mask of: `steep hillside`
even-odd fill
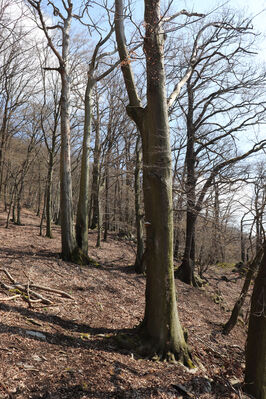
[[[1,264],[0,281],[7,285],[12,283],[5,270],[18,282],[26,285],[30,283],[66,292],[71,299],[54,292],[49,292],[36,288],[36,292],[53,302],[45,304],[39,302],[29,303],[23,299],[18,290],[9,291],[0,288],[0,398],[32,399],[139,398],[245,398],[238,383],[243,380],[246,327],[241,322],[228,337],[221,335],[221,326],[228,318],[229,312],[240,290],[243,280],[229,269],[210,268],[206,274],[209,284],[202,290],[187,286],[177,280],[178,305],[182,324],[188,331],[191,349],[196,368],[189,370],[178,364],[170,364],[139,358],[134,348],[128,349],[120,347],[114,337],[125,329],[130,329],[139,324],[142,318],[144,307],[145,277],[136,275],[133,270],[134,248],[131,243],[112,236],[99,249],[95,249],[96,235],[93,231],[89,235],[89,253],[97,261],[94,267],[87,268],[64,262],[59,258],[60,244],[59,227],[54,227],[54,239],[39,237],[39,219],[25,209],[22,216],[24,226],[10,225],[9,229],[4,228],[5,214],[1,211],[0,239],[1,245],[0,254]],[[18,297],[7,301],[8,295]]]

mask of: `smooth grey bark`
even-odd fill
[[[246,352],[245,388],[246,392],[252,395],[257,399],[266,399],[266,294],[266,246],[264,243],[264,255],[260,264],[258,274],[255,281],[251,301],[251,305]]]
[[[70,83],[68,59],[69,47],[69,35],[70,27],[71,15],[70,11],[68,17],[64,22],[63,47],[62,57],[65,63],[60,66],[61,84],[61,97],[60,101],[61,127],[60,125],[61,139],[60,166],[60,200],[61,222],[62,255],[63,260],[74,261],[73,255],[76,248],[76,240],[74,234],[73,214],[72,191],[71,163],[70,146]]]
[[[105,183],[105,209],[104,214],[105,212],[104,225],[104,235],[103,240],[107,242],[108,231],[110,227],[110,212],[109,201],[110,169],[110,157],[112,145],[111,128],[112,121],[110,116],[109,114],[109,119],[107,131],[108,142],[107,147],[105,158],[105,179],[104,177]]]
[[[99,178],[98,188],[97,199],[98,197],[97,206],[97,236],[96,247],[100,247],[101,246],[102,232],[102,210],[101,197],[102,185],[101,178]]]
[[[144,50],[146,58],[147,84],[147,108],[143,108],[137,94],[126,46],[123,22],[123,4],[121,0],[116,0],[116,14],[115,18],[116,28],[116,36],[124,79],[129,99],[129,104],[127,108],[128,115],[134,120],[142,136],[143,156],[143,176],[145,219],[147,227],[146,259],[147,271],[145,312],[144,319],[141,325],[140,333],[144,340],[144,352],[158,354],[160,358],[166,358],[170,360],[178,359],[186,364],[190,365],[191,361],[178,316],[175,289],[173,267],[173,225],[171,155],[170,147],[167,105],[165,87],[164,54],[164,37],[161,24],[160,2],[156,0],[145,0],[145,22],[146,32],[144,42]]]
[[[80,180],[79,197],[77,210],[76,225],[76,234],[77,244],[82,251],[85,256],[89,255],[88,254],[88,228],[89,218],[88,214],[89,210],[89,164],[90,142],[92,103],[92,92],[95,82],[92,78],[88,78],[86,89],[85,98],[85,113],[84,128],[83,137],[82,152],[81,169]]]
[[[101,153],[100,136],[100,122],[99,107],[97,103],[97,113],[95,121],[95,138],[93,156],[92,180],[91,195],[91,209],[90,211],[91,215],[91,219],[90,228],[95,229],[98,224],[98,197],[99,189],[98,191],[99,181],[100,158]]]
[[[85,105],[85,115],[82,152],[81,170],[79,196],[77,211],[76,226],[76,234],[77,244],[86,259],[88,255],[88,238],[89,216],[89,183],[90,161],[89,162],[90,144],[91,126],[92,118],[92,99],[93,89],[98,81],[102,80],[106,76],[110,74],[117,65],[117,63],[115,63],[105,70],[103,73],[96,76],[96,71],[99,64],[99,60],[107,54],[99,54],[99,51],[104,44],[109,40],[113,32],[113,28],[111,27],[107,35],[99,40],[94,49],[89,66],[88,72],[88,76],[84,101]],[[97,216],[99,203],[97,205],[98,198],[94,196],[92,201],[94,213],[93,218]],[[97,170],[97,160],[95,166],[96,167],[93,171],[93,176],[96,180],[93,180],[92,189],[95,190],[97,180],[97,176],[94,176],[100,172]],[[97,104],[97,127],[98,139],[100,134],[99,129],[99,114],[98,101]],[[96,228],[97,221],[93,220],[91,228]],[[97,152],[97,155],[100,159],[100,153]],[[98,146],[96,151],[100,149],[98,141]]]
[[[42,28],[49,46],[58,60],[59,64],[59,68],[53,68],[45,67],[45,70],[56,70],[60,73],[61,81],[60,116],[61,121],[60,128],[61,141],[60,164],[60,204],[61,226],[61,243],[62,249],[61,253],[63,260],[76,262],[80,263],[81,260],[79,255],[74,232],[73,215],[72,192],[71,160],[70,149],[70,81],[69,62],[70,40],[70,30],[72,17],[73,5],[69,0],[63,3],[64,11],[67,16],[63,16],[59,10],[52,1],[48,4],[53,8],[54,14],[60,18],[61,46],[61,54],[56,48],[49,34],[41,7],[41,0],[37,1],[27,0],[30,5],[36,10]],[[59,25],[53,27],[55,30]]]
[[[46,213],[46,237],[51,238],[53,238],[52,232],[51,221],[52,217],[51,216],[51,211],[52,191],[53,172],[54,162],[54,155],[52,151],[49,154],[48,168],[47,177],[46,201],[46,205],[45,209]]]

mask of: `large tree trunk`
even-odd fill
[[[178,317],[173,268],[173,215],[172,192],[172,176],[170,143],[165,85],[164,56],[164,36],[160,24],[161,17],[159,0],[145,0],[145,14],[146,32],[144,47],[146,59],[147,81],[147,105],[142,133],[143,145],[143,165],[145,217],[147,225],[146,260],[147,269],[146,298],[145,312],[142,329],[153,349],[163,358],[169,357],[180,360],[185,363],[189,363],[189,356],[181,325]]]
[[[257,277],[255,281],[251,302],[251,307],[248,331],[248,335],[246,351],[245,391],[258,399],[266,399],[266,245],[264,245],[264,255],[260,265]]]
[[[88,226],[89,220],[88,216],[89,206],[89,159],[90,141],[91,121],[92,95],[92,91],[94,84],[94,80],[89,79],[87,84],[85,98],[85,111],[84,132],[83,136],[82,159],[81,164],[80,187],[78,205],[77,211],[76,228],[76,234],[77,244],[85,256],[89,255],[88,254]]]
[[[121,0],[116,0],[116,35],[121,63],[121,67],[130,102],[127,111],[130,117],[135,121],[142,135],[143,155],[143,163],[145,223],[147,227],[146,260],[147,272],[145,314],[140,330],[141,336],[144,340],[147,354],[158,354],[160,358],[177,359],[190,366],[191,362],[181,325],[179,321],[177,309],[173,268],[173,219],[172,196],[172,176],[168,116],[165,87],[164,54],[164,36],[161,25],[160,0],[145,0],[145,19],[146,33],[144,41],[144,48],[146,59],[147,81],[147,106],[144,110],[137,94],[125,44],[125,40],[122,15],[123,15],[123,5]]]
[[[70,123],[69,106],[70,98],[70,80],[66,70],[67,66],[66,64],[61,71],[62,88],[61,89],[61,142],[60,165],[60,200],[61,222],[62,253],[63,260],[70,261],[74,261],[73,255],[76,248],[76,242],[74,234],[72,200],[72,187],[71,166],[70,143]],[[65,35],[68,36],[69,33]]]

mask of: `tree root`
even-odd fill
[[[8,292],[15,294],[6,298],[0,298],[0,301],[7,301],[21,297],[24,300],[28,303],[31,308],[34,303],[38,303],[40,302],[46,305],[50,305],[54,302],[35,291],[40,290],[59,295],[62,297],[74,300],[74,298],[65,291],[55,289],[48,287],[37,285],[29,281],[25,284],[17,282],[15,280],[9,272],[5,269],[0,269],[0,272],[3,272],[8,278],[12,284],[7,284],[1,281],[0,282],[0,287],[5,290],[10,291]]]
[[[82,251],[82,249],[78,247],[76,247],[73,251],[69,260],[72,262],[81,266],[99,266],[99,264]]]
[[[138,328],[128,333],[123,333],[117,334],[114,338],[115,342],[121,347],[126,349],[131,352],[135,353],[138,357],[143,358],[147,358],[156,361],[160,361],[174,363],[179,362],[189,368],[194,368],[194,367],[189,350],[186,348],[171,348],[167,342],[163,345],[160,343],[156,343],[155,340],[150,339],[140,332]]]

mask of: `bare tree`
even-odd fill
[[[55,70],[59,72],[61,79],[60,119],[61,127],[61,144],[60,167],[60,187],[61,191],[60,199],[61,221],[62,257],[64,260],[82,262],[82,253],[79,253],[74,233],[73,216],[72,191],[71,163],[70,146],[70,70],[69,63],[70,41],[70,29],[73,16],[73,5],[69,0],[65,1],[61,1],[61,10],[56,6],[54,2],[48,1],[54,15],[58,19],[55,25],[49,26],[45,20],[44,14],[42,8],[43,3],[42,0],[27,0],[34,11],[38,19],[40,27],[43,31],[49,46],[56,58],[59,65],[58,67],[52,67],[46,66],[45,70]],[[56,30],[61,34],[61,52],[57,49],[56,45],[51,36],[50,32]]]
[[[157,353],[161,358],[178,359],[190,366],[191,361],[178,316],[176,302],[173,269],[173,224],[171,156],[169,135],[168,114],[165,89],[164,52],[164,39],[161,16],[160,4],[159,0],[145,0],[145,27],[144,50],[146,59],[147,99],[147,105],[144,109],[138,96],[130,63],[130,59],[126,44],[123,22],[124,16],[123,1],[116,0],[116,9],[115,20],[116,36],[121,63],[121,67],[129,100],[127,108],[127,113],[135,122],[142,136],[145,220],[147,228],[147,238],[145,255],[147,268],[146,301],[144,320],[141,325],[141,335],[145,342],[144,346],[147,353]]]
[[[237,135],[264,121],[265,117],[264,99],[265,95],[265,72],[259,70],[254,74],[249,67],[244,68],[241,61],[253,56],[252,49],[253,43],[248,43],[245,39],[249,36],[253,36],[250,21],[244,20],[235,21],[234,17],[229,13],[215,22],[211,21],[200,27],[193,37],[192,50],[188,56],[185,50],[181,64],[181,70],[188,71],[185,89],[176,99],[178,105],[180,126],[184,126],[184,130],[187,137],[185,160],[186,182],[185,192],[187,197],[186,226],[186,244],[182,263],[176,274],[183,282],[196,285],[194,274],[194,259],[195,226],[198,215],[202,209],[205,197],[215,178],[219,174],[227,174],[236,163],[261,150],[266,144],[264,139],[242,154],[236,146]],[[174,103],[172,97],[169,96],[170,111]],[[185,72],[180,72],[181,77]]]

